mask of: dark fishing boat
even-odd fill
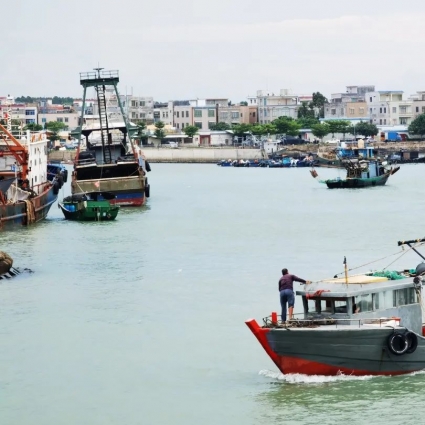
[[[117,87],[119,80],[118,71],[104,71],[99,67],[94,72],[80,73],[80,82],[84,89],[81,119],[81,125],[72,134],[79,141],[75,161],[71,187],[72,193],[111,192],[117,197],[111,202],[123,206],[142,206],[150,193],[150,188],[146,174],[150,170],[150,166],[140,151],[135,145],[132,138],[137,131],[137,127],[129,123],[123,109]],[[84,116],[86,92],[89,87],[94,87],[97,97],[98,115],[89,120],[89,116]],[[115,106],[109,108],[108,103],[114,102]],[[84,135],[85,140],[81,140]]]
[[[400,167],[393,168],[386,163],[382,163],[376,160],[352,160],[346,161],[343,164],[347,171],[346,179],[334,178],[336,179],[319,180],[320,183],[325,183],[329,189],[341,188],[361,188],[379,186],[385,185],[389,177],[397,172]],[[309,171],[313,178],[317,178],[319,173],[314,169]]]
[[[80,221],[114,221],[118,214],[120,208],[119,205],[114,205],[109,202],[116,198],[114,194],[102,192],[92,192],[94,193],[80,194],[74,194],[63,199],[59,206],[67,220]]]
[[[51,206],[56,200],[63,181],[55,177],[49,182],[47,175],[47,150],[48,140],[44,134],[27,132],[25,136],[19,139],[12,135],[11,129],[0,124],[0,231],[28,225],[39,222],[46,217]]]
[[[305,289],[295,292],[302,302],[304,312],[301,317],[285,322],[278,320],[277,313],[272,313],[271,317],[264,317],[262,327],[253,318],[245,322],[277,367],[283,374],[330,375],[346,374],[355,376],[370,375],[401,375],[425,369],[425,348],[422,287],[424,283],[425,263],[420,263],[416,269],[388,272],[378,272],[361,275],[349,276],[346,268],[344,277],[340,278],[336,277],[306,284]],[[419,241],[407,241],[398,244],[414,243]]]

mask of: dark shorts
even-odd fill
[[[294,293],[292,290],[288,289],[283,289],[285,290],[280,291],[280,295],[281,303],[288,303],[288,307],[294,307],[295,299]]]

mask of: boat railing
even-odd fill
[[[313,328],[331,325],[335,327],[335,328],[347,326],[357,326],[360,328],[364,325],[376,325],[380,327],[389,326],[399,326],[400,322],[400,317],[362,318],[357,319],[353,318],[343,318],[329,317],[315,318],[313,317],[305,319],[298,318],[295,316],[304,316],[304,313],[294,315],[294,318],[285,322],[278,320],[274,315],[263,318],[263,328]]]
[[[96,71],[84,72],[80,73],[80,81],[88,81],[102,79],[119,78],[119,71],[117,70],[99,70],[101,71]]]

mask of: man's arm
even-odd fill
[[[298,277],[294,275],[293,276],[293,280],[296,281],[303,283],[306,283],[307,281]]]

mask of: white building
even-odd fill
[[[270,123],[274,120],[282,116],[290,117],[296,119],[298,114],[298,108],[301,103],[299,96],[291,94],[288,89],[282,89],[278,95],[272,92],[261,90],[257,90],[258,118],[258,123],[263,124]]]

